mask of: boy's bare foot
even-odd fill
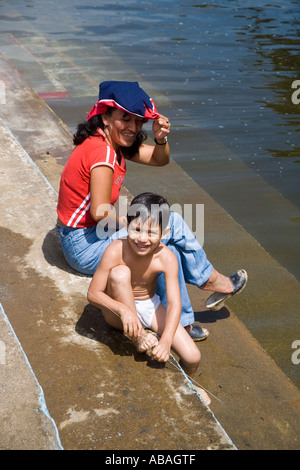
[[[136,347],[138,352],[142,353],[152,349],[158,342],[158,340],[156,336],[149,332],[144,331],[141,335],[139,335],[136,339],[132,340]]]
[[[209,405],[211,402],[211,400],[207,393],[201,388],[196,386],[195,387],[196,389],[206,404]]]

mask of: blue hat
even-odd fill
[[[99,99],[90,112],[87,117],[88,121],[92,117],[98,114],[102,114],[106,112],[108,107],[113,107],[122,110],[127,113],[142,117],[146,120],[151,119],[157,119],[159,116],[154,102],[143,90],[139,85],[138,82],[114,81],[106,81],[99,84]]]

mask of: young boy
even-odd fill
[[[170,249],[161,242],[162,238],[167,235],[170,229],[168,225],[170,210],[168,203],[163,197],[152,193],[143,193],[133,199],[127,214],[128,228],[128,234],[126,238],[116,240],[108,246],[94,275],[90,285],[87,298],[89,302],[101,309],[106,322],[112,326],[121,330],[133,341],[140,353],[152,348],[152,358],[161,362],[168,361],[171,347],[179,356],[182,367],[189,376],[193,376],[196,372],[201,358],[200,351],[185,329],[180,323],[181,307],[180,293],[178,279],[178,268],[177,259]],[[166,309],[155,292],[157,277],[160,272],[164,272],[167,298],[167,307]],[[198,391],[208,405],[211,401],[205,391],[197,387]],[[159,335],[159,340],[144,329],[151,329]]]

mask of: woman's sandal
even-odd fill
[[[232,274],[229,278],[231,280],[233,287],[233,292],[228,294],[221,293],[217,292],[213,293],[206,301],[206,307],[211,310],[217,311],[223,307],[226,300],[232,296],[236,294],[241,292],[245,287],[248,279],[247,272],[243,269],[239,269],[238,271]]]
[[[196,342],[205,340],[209,335],[209,331],[205,328],[204,328],[199,325],[192,324],[192,328],[189,333],[190,337]]]

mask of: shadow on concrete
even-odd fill
[[[218,311],[214,311],[208,310],[203,311],[195,312],[195,321],[206,324],[209,323],[215,323],[221,320],[223,320],[229,317],[230,316],[230,312],[225,306]]]
[[[46,261],[52,266],[54,266],[61,270],[77,276],[86,278],[87,277],[92,277],[79,272],[73,269],[67,262],[64,256],[60,243],[59,232],[56,226],[53,229],[48,232],[43,241],[42,248],[43,253]]]
[[[76,324],[75,329],[77,333],[90,339],[99,342],[108,346],[115,355],[124,356],[131,356],[134,352],[134,347],[120,331],[112,327],[106,323],[102,314],[101,310],[87,303],[79,319]]]
[[[121,356],[133,356],[136,362],[147,362],[146,366],[154,368],[160,369],[165,367],[165,363],[159,363],[153,360],[145,353],[137,353],[136,349],[129,339],[125,337],[123,333],[107,324],[100,310],[89,304],[85,306],[85,308],[75,326],[75,331],[79,334],[90,339],[106,345],[110,348],[114,355]]]

